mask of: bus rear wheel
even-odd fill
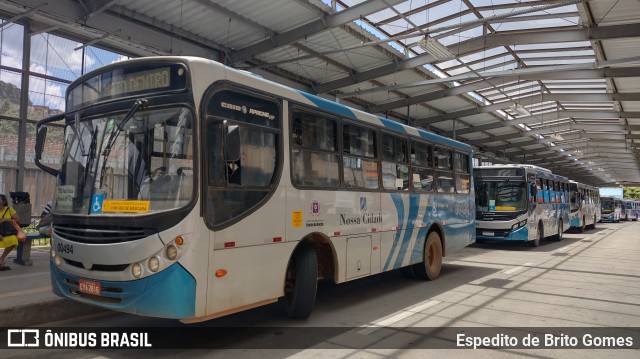
[[[423,252],[423,262],[414,264],[413,267],[413,271],[418,279],[434,280],[438,278],[440,274],[442,265],[442,244],[441,239],[437,232],[432,232],[428,235]]]
[[[287,268],[285,284],[285,294],[284,299],[286,312],[288,317],[294,319],[305,319],[309,317],[312,311],[315,302],[317,287],[318,266],[316,253],[312,245],[307,243],[302,243],[296,250]]]
[[[586,222],[584,217],[584,215],[582,219],[582,223],[581,225],[578,229],[579,234],[580,233],[583,233],[585,230],[585,226],[586,228],[585,224]]]

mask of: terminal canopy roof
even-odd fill
[[[640,177],[640,4],[638,0],[287,0],[254,1],[210,0],[52,0],[47,3],[37,0],[14,0],[0,2],[0,13],[6,20],[28,22],[32,34],[46,31],[72,37],[84,43],[118,50],[136,56],[172,54],[206,56],[234,67],[258,73],[267,78],[401,122],[421,127],[473,145],[477,157],[484,162],[536,164],[578,181],[597,186],[639,185]]]

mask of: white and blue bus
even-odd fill
[[[586,228],[595,229],[597,221],[600,221],[600,200],[598,188],[571,180],[569,181],[570,199],[570,219],[571,227],[577,230],[578,232],[583,233]]]
[[[202,58],[163,57],[134,59],[113,64],[87,74],[70,84],[66,94],[66,112],[37,123],[36,164],[57,177],[53,214],[51,273],[54,292],[62,297],[124,312],[196,322],[276,302],[281,298],[287,313],[292,318],[308,318],[314,305],[318,278],[340,283],[399,268],[407,275],[432,280],[439,277],[443,258],[475,241],[471,146],[332,102]],[[47,129],[62,123],[64,130],[64,153],[60,168],[53,168],[41,162],[43,149],[47,147]]]
[[[637,221],[639,216],[640,216],[640,200],[628,199],[627,200],[623,200],[624,209],[625,209],[624,215],[625,221],[631,220],[633,221]]]
[[[541,240],[549,237],[562,241],[563,234],[569,227],[569,205],[568,196],[569,190],[567,177],[556,175],[546,169],[531,165],[517,164],[515,165],[502,165],[482,166],[474,168],[474,176],[476,203],[476,241],[480,242],[488,240],[497,241],[514,241],[525,242],[532,246],[539,246]]]
[[[600,196],[601,210],[601,222],[605,221],[614,222],[619,222],[624,216],[624,205],[622,199],[614,196]]]

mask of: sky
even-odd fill
[[[599,188],[600,196],[614,196],[622,198],[623,196],[623,189],[618,187],[612,187],[608,188],[606,187],[602,187],[604,188]]]
[[[45,75],[68,81],[72,81],[89,71],[126,58],[122,55],[90,46],[83,49],[82,43],[46,33],[41,33],[31,37],[31,45],[30,72]],[[61,81],[47,80],[32,76],[29,87],[29,95],[31,102],[35,105],[45,105],[52,109],[64,110],[64,95],[68,84]],[[0,28],[0,65],[21,69],[22,65],[23,34],[24,28],[18,24],[8,23]],[[0,75],[0,80],[14,85],[21,89],[21,78],[19,74],[3,71]]]

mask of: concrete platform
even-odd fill
[[[0,272],[0,327],[23,327],[48,322],[63,320],[74,317],[96,313],[105,311],[103,309],[63,299],[53,294],[51,289],[49,263],[50,247],[32,247],[31,252],[31,258],[32,264],[28,266],[13,263],[17,253],[14,249],[6,259],[6,263],[10,266],[11,270]]]
[[[565,327],[577,326],[638,327],[640,320],[640,235],[640,221],[598,224],[597,229],[582,233],[566,233],[563,242],[545,241],[538,249],[521,245],[500,243],[469,246],[459,254],[444,259],[450,275],[426,286],[419,281],[388,282],[387,286],[407,285],[406,289],[381,288],[386,294],[398,296],[391,307],[399,306],[416,296],[415,301],[434,300],[440,304],[424,310],[425,317],[422,326],[449,326],[484,325],[510,327],[524,326]],[[49,273],[50,247],[34,247],[31,254],[33,266],[23,266],[12,263],[17,253],[13,251],[7,260],[13,270],[0,272],[0,327],[23,327],[71,319],[91,314],[104,313],[103,309],[60,298],[52,294]],[[336,286],[337,295],[333,290],[321,291],[312,322],[318,326],[334,326],[345,321],[341,308],[349,306],[350,287],[381,279],[371,278]],[[388,317],[390,309],[378,303],[369,305],[364,321],[369,322],[370,317]],[[223,319],[242,322],[245,315],[255,321],[257,313],[262,313],[257,309]],[[366,297],[375,298],[375,286],[368,286]],[[275,314],[280,321],[280,311],[273,315],[268,308],[268,319]],[[352,305],[361,305],[362,298],[358,298]]]

